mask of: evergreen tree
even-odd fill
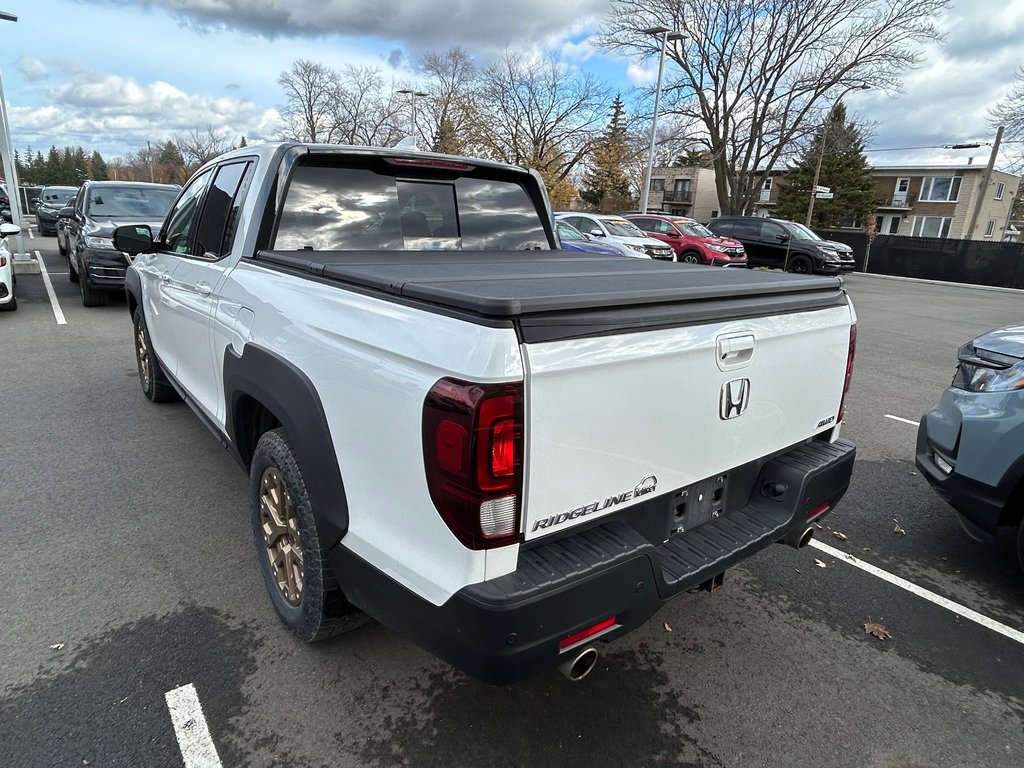
[[[90,166],[91,178],[94,180],[109,180],[109,175],[107,165],[98,151],[94,151],[90,159]]]
[[[458,138],[453,122],[446,115],[440,119],[436,133],[431,148],[432,151],[449,154],[460,155],[465,154],[465,148],[462,142]]]
[[[801,158],[789,170],[780,186],[778,202],[773,215],[803,223],[806,217],[814,181],[815,168],[820,155],[821,163],[818,185],[830,188],[834,197],[830,199],[815,199],[811,228],[835,228],[857,221],[863,222],[874,209],[874,193],[875,185],[864,151],[864,143],[860,131],[855,124],[847,121],[845,106],[840,102],[836,106]]]
[[[579,197],[602,213],[631,207],[632,199],[629,193],[630,182],[624,167],[630,151],[624,123],[625,107],[621,97],[617,96],[612,105],[612,114],[607,130],[594,147],[591,157],[590,166],[582,181]]]
[[[238,147],[241,148],[247,147],[248,145],[246,138],[244,135],[242,135]]]

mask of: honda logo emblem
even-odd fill
[[[727,381],[722,388],[720,403],[720,417],[724,420],[735,418],[742,414],[747,408],[749,402],[750,384],[749,379],[744,378]]]

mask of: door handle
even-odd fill
[[[207,281],[201,281],[196,283],[194,287],[198,294],[204,297],[208,297],[212,292],[212,287]]]
[[[158,278],[163,282],[168,282],[170,279],[170,274],[167,272],[157,272]]]

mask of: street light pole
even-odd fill
[[[841,102],[844,96],[852,90],[868,90],[870,86],[865,84],[848,87],[845,91],[843,91],[833,104],[829,112],[822,130],[819,150],[809,204],[805,222],[806,226],[810,227],[820,178],[820,174],[826,142],[834,111]]]
[[[425,97],[430,94],[412,89],[399,89],[397,93],[410,95],[411,102],[412,122],[412,130],[411,134],[414,140],[418,140],[416,101],[417,97]]]
[[[644,181],[641,193],[641,212],[646,213],[648,208],[650,186],[654,160],[657,121],[660,108],[660,100],[665,57],[668,40],[686,40],[684,36],[665,27],[659,26],[642,30],[642,33],[653,35],[658,34],[662,35],[653,115],[652,120],[651,137]]]
[[[12,223],[19,227],[19,233],[16,237],[16,253],[12,255],[15,260],[29,260],[29,254],[25,251],[23,237],[20,233],[21,222],[19,192],[19,185],[16,166],[13,159],[13,152],[6,106],[6,101],[3,90],[2,79],[0,77],[0,123],[2,127],[0,134],[3,144],[0,150],[5,178],[7,182],[9,203],[11,207]],[[18,17],[12,13],[0,12],[0,20],[17,22]]]

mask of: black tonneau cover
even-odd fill
[[[427,251],[367,252],[260,251],[256,260],[351,285],[490,319],[516,320],[528,342],[542,340],[825,308],[847,302],[838,277],[800,276],[777,272],[715,267],[550,250],[514,252]]]

